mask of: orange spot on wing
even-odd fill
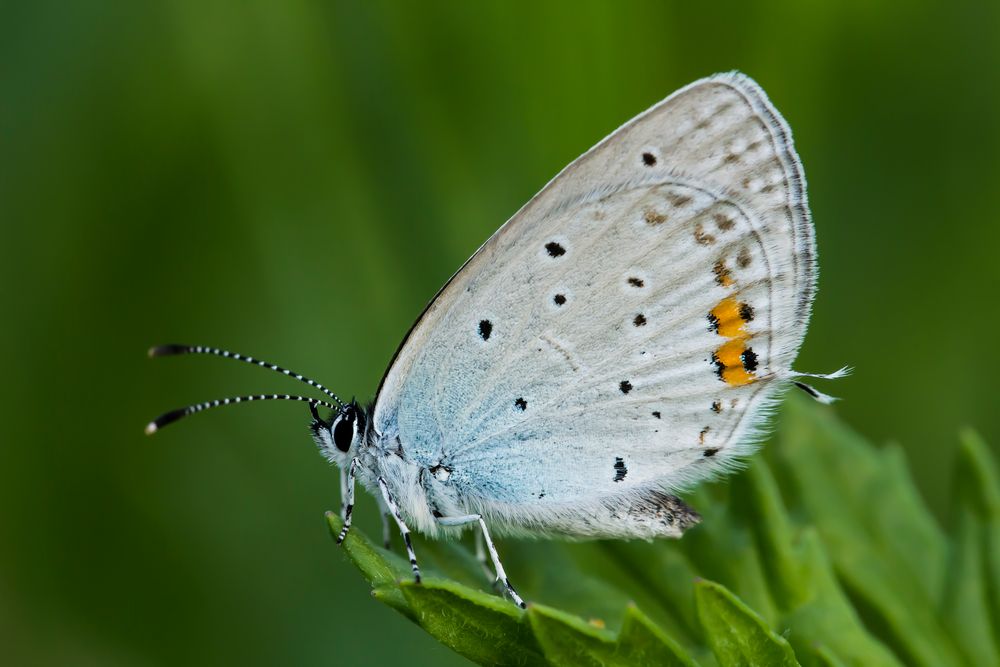
[[[722,373],[721,377],[726,383],[732,386],[743,386],[752,383],[755,379],[754,374],[747,372],[742,366],[726,367]]]
[[[719,348],[716,352],[716,356],[717,360],[727,367],[738,366],[742,366],[741,355],[745,351],[746,347],[743,339],[730,339]]]
[[[740,312],[741,304],[731,297],[727,297],[720,302],[711,312],[718,323],[717,332],[722,336],[729,338],[742,337],[746,335],[744,328],[745,322],[741,316]]]

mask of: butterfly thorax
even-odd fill
[[[431,465],[415,460],[398,433],[380,433],[371,428],[358,450],[359,467],[357,471],[358,477],[369,490],[377,494],[378,478],[383,479],[399,506],[408,523],[420,531],[433,536],[442,533],[442,528],[436,519],[467,514],[471,511],[456,485],[452,484],[450,467],[442,463]]]
[[[324,457],[345,471],[353,464],[356,477],[374,496],[380,497],[378,481],[383,479],[408,524],[425,533],[436,536],[441,530],[436,518],[468,514],[456,487],[450,484],[451,468],[439,463],[435,465],[417,461],[396,430],[380,432],[374,426],[371,406],[361,406],[353,402],[333,414],[326,420],[314,418],[310,425],[313,438]]]

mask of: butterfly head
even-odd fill
[[[353,401],[333,411],[328,420],[322,419],[314,404],[310,404],[312,415],[310,430],[316,443],[324,457],[339,465],[345,465],[356,453],[364,437],[367,417],[364,409]]]

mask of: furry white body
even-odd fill
[[[753,81],[740,74],[725,74],[694,82],[619,129],[560,173],[485,244],[440,292],[408,335],[383,380],[372,409],[346,452],[335,447],[331,436],[316,435],[322,451],[345,470],[355,458],[356,477],[378,498],[380,478],[409,526],[431,536],[460,529],[442,526],[442,519],[480,514],[491,527],[508,534],[635,538],[678,537],[698,516],[671,494],[728,469],[753,451],[760,425],[776,395],[796,374],[790,369],[806,330],[815,284],[815,251],[802,171],[785,122]],[[710,314],[731,299],[747,317],[729,338],[710,326]],[[740,348],[743,367],[722,368],[734,344]]]

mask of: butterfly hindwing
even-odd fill
[[[506,524],[579,535],[650,535],[649,517],[661,517],[665,534],[679,534],[682,514],[661,491],[682,488],[726,467],[751,450],[749,439],[762,407],[787,375],[805,330],[813,287],[813,243],[801,172],[786,125],[754,82],[740,75],[724,75],[694,83],[627,124],[567,168],[492,237],[440,293],[411,332],[382,383],[374,415],[376,433],[398,441],[408,457],[424,467],[446,466],[450,483],[471,507]]]

